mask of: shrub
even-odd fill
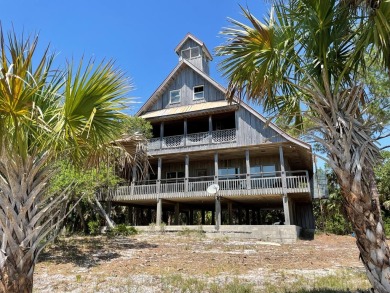
[[[96,235],[100,234],[100,223],[97,221],[89,221],[88,224],[89,234],[92,235]]]
[[[138,230],[134,227],[132,226],[128,226],[125,224],[119,224],[114,227],[114,228],[109,230],[108,233],[109,236],[128,236],[138,234]]]

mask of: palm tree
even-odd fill
[[[93,61],[74,67],[70,62],[64,71],[53,67],[54,54],[50,54],[48,47],[38,59],[36,52],[38,38],[18,38],[14,32],[4,35],[0,29],[0,177],[0,292],[32,292],[34,267],[40,252],[56,235],[56,228],[66,215],[61,213],[61,208],[65,203],[70,186],[59,194],[48,194],[50,179],[59,171],[55,167],[58,160],[65,159],[81,168],[95,163],[108,147],[113,147],[111,142],[121,137],[128,117],[119,111],[124,108],[125,96],[129,85],[122,72],[114,68],[113,62],[100,63],[95,66]]]
[[[389,69],[390,13],[390,1],[296,0],[280,1],[275,2],[274,10],[267,21],[261,22],[246,9],[242,9],[250,25],[231,19],[232,27],[224,29],[222,33],[227,39],[225,44],[217,48],[217,55],[226,56],[220,65],[224,75],[229,79],[228,92],[228,99],[232,100],[237,96],[246,98],[263,105],[264,109],[272,114],[288,117],[287,122],[302,131],[303,125],[309,124],[311,128],[305,129],[306,137],[321,145],[326,156],[326,160],[334,171],[341,188],[346,212],[356,235],[357,245],[369,279],[376,292],[390,292],[390,251],[385,239],[373,169],[381,158],[375,139],[378,121],[376,116],[370,114],[369,107],[372,100],[366,93],[366,86],[360,82],[367,67],[363,55],[369,52],[377,52],[376,58]]]

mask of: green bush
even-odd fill
[[[109,230],[108,233],[109,236],[128,236],[138,234],[138,232],[136,228],[132,226],[128,226],[125,224],[119,224],[114,227],[114,228]]]
[[[96,235],[100,234],[100,223],[97,221],[89,221],[88,224],[89,234],[92,235]]]

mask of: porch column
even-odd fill
[[[212,115],[210,115],[209,118],[209,143],[212,144],[212,132],[213,128],[212,119]]]
[[[214,169],[215,167],[214,182],[216,184],[218,184],[218,152],[215,152],[214,157]]]
[[[187,142],[187,120],[185,117],[184,122],[184,146],[186,146]]]
[[[175,205],[175,214],[174,221],[175,225],[179,225],[180,208],[180,205],[181,204],[177,203]]]
[[[164,122],[161,122],[160,127],[160,149],[164,148],[163,147],[163,143],[164,131]]]
[[[219,230],[221,223],[221,203],[220,198],[221,197],[217,196],[215,198],[215,230],[219,231]]]
[[[131,189],[131,195],[134,195],[134,189],[136,178],[136,166],[133,166],[132,169],[132,174]]]
[[[187,192],[188,192],[189,178],[189,155],[186,155],[185,158],[185,172],[184,187],[184,191]]]
[[[156,188],[156,192],[157,194],[161,193],[161,175],[162,163],[162,159],[160,156],[158,159],[157,179]]]
[[[281,177],[282,182],[283,200],[283,207],[285,219],[285,225],[290,225],[291,223],[290,218],[290,214],[289,199],[287,193],[287,182],[285,169],[284,160],[283,150],[282,146],[279,146],[280,163]]]
[[[246,181],[247,189],[251,189],[251,184],[250,167],[250,161],[249,152],[248,148],[245,152],[246,164]]]
[[[156,218],[156,224],[159,228],[162,222],[162,200],[163,199],[159,198],[157,200]]]
[[[228,202],[228,219],[229,225],[233,225],[233,215],[232,206],[232,202]]]

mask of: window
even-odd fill
[[[183,178],[185,177],[185,173],[180,171],[179,172],[175,171],[171,172],[167,172],[166,175],[167,183],[174,183],[183,182]]]
[[[229,178],[233,178],[236,176],[232,176],[239,174],[240,170],[239,168],[231,167],[228,167],[224,168],[219,168],[218,171],[218,176],[222,178],[221,179]]]
[[[262,170],[264,174],[263,173],[263,177],[276,177],[276,169],[275,165],[263,165],[262,168],[264,170]]]
[[[170,104],[180,103],[180,90],[173,90],[171,91],[170,92]]]
[[[204,99],[204,86],[202,85],[198,86],[195,86],[193,89],[193,99],[195,100]]]
[[[190,59],[198,57],[201,55],[201,52],[199,47],[192,47],[194,48],[189,48],[181,51],[181,54],[182,58],[186,59]]]
[[[276,169],[275,165],[265,165],[259,166],[261,165],[250,166],[250,172],[252,176],[252,178],[267,177],[276,177]]]

